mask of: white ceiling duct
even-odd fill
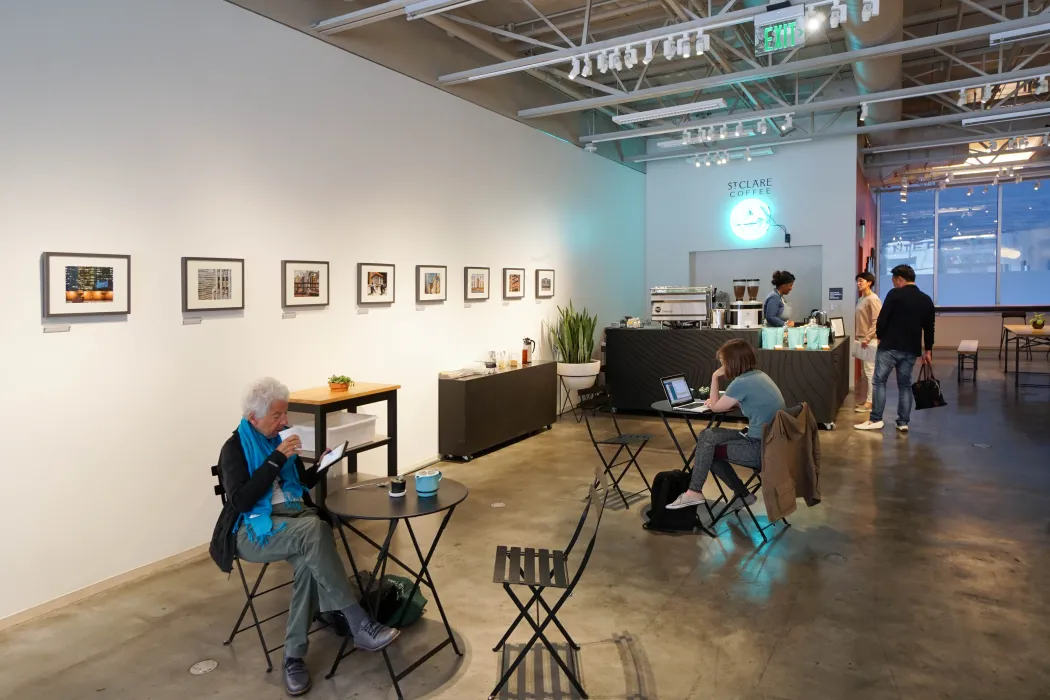
[[[863,0],[846,0],[849,20],[840,26],[845,34],[848,51],[890,43],[903,41],[903,0],[881,0],[880,13],[866,22],[861,21]],[[858,93],[865,94],[902,88],[902,55],[897,55],[878,59],[862,61],[853,64],[853,73]],[[873,124],[895,122],[901,120],[901,101],[870,104],[865,124]],[[880,134],[869,134],[869,140],[878,145],[893,141],[896,137],[890,133]]]

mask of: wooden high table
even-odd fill
[[[1020,350],[1022,339],[1027,342],[1028,347],[1041,346],[1050,346],[1050,334],[1044,329],[1036,330],[1029,325],[1014,324],[1003,326],[1007,333],[1005,345],[1006,349],[1004,364],[1004,374],[1008,375],[1009,355],[1009,346],[1012,335],[1015,346],[1015,388],[1024,387],[1050,388],[1050,384],[1020,383],[1020,374],[1042,375],[1050,377],[1050,373],[1040,372],[1021,372],[1019,367],[1020,363]]]
[[[357,382],[346,391],[332,391],[326,386],[291,392],[289,399],[289,411],[312,414],[314,420],[315,434],[315,458],[304,458],[312,461],[326,449],[327,428],[326,421],[327,414],[340,411],[356,413],[359,406],[386,401],[386,409],[388,436],[377,435],[373,441],[348,449],[347,468],[349,473],[357,473],[357,457],[360,453],[385,446],[387,450],[387,476],[394,476],[398,474],[397,457],[397,391],[400,385]],[[327,497],[327,479],[322,479],[317,485],[316,503],[324,504]]]

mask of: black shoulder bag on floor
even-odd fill
[[[653,481],[651,502],[648,514],[648,521],[642,526],[647,530],[663,532],[691,532],[699,524],[696,507],[673,510],[666,509],[666,505],[671,503],[689,488],[690,473],[682,470],[674,470],[659,473]]]
[[[939,381],[935,379],[931,364],[923,364],[918,379],[912,386],[912,390],[916,410],[947,406],[947,404],[941,392]]]

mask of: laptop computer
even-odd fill
[[[661,378],[661,385],[672,410],[702,413],[710,410],[704,401],[694,401],[691,391],[684,375],[680,374]]]

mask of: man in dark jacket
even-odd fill
[[[335,545],[331,526],[321,518],[307,491],[325,476],[314,467],[306,470],[297,456],[302,441],[294,434],[281,441],[278,434],[287,424],[289,389],[273,378],[262,378],[251,385],[243,402],[243,420],[222,448],[219,461],[220,478],[230,506],[237,515],[230,525],[216,526],[216,537],[230,537],[233,529],[237,554],[242,560],[263,563],[287,560],[295,570],[287,623],[283,672],[286,692],[292,696],[302,695],[311,688],[310,674],[303,660],[308,647],[308,631],[319,607],[322,612],[340,611],[347,620],[357,648],[369,651],[383,650],[397,638],[399,632],[371,620],[356,599]]]
[[[913,402],[911,388],[913,367],[921,356],[923,364],[931,364],[934,340],[935,308],[932,299],[915,285],[915,272],[911,266],[902,264],[892,268],[893,289],[887,295],[876,324],[878,347],[875,363],[873,403],[869,420],[853,427],[859,430],[880,430],[884,427],[883,416],[886,400],[886,386],[890,373],[895,370],[899,395],[896,427],[899,432],[907,433]]]

